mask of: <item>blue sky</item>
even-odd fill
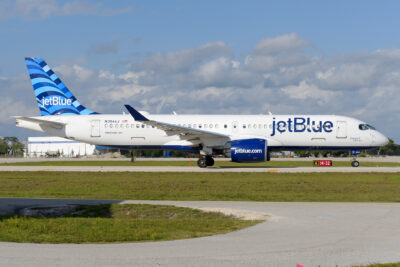
[[[291,113],[336,114],[354,116],[375,125],[390,137],[400,142],[398,120],[400,95],[397,75],[400,71],[400,37],[397,33],[400,25],[399,1],[134,1],[102,1],[8,0],[0,2],[0,46],[3,63],[0,67],[0,104],[5,108],[0,114],[1,136],[14,135],[24,138],[32,133],[12,126],[14,122],[7,116],[14,115],[38,115],[23,59],[27,56],[43,57],[52,66],[67,85],[86,106],[100,112],[120,113],[125,102],[150,112],[211,113]]]

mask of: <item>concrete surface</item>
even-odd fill
[[[196,166],[191,167],[177,166],[0,166],[0,171],[38,171],[42,172],[47,171],[83,172],[269,172],[292,173],[324,172],[396,172],[400,172],[400,167],[356,167],[358,168],[350,167],[282,167],[278,168],[268,167],[216,167],[200,168]]]
[[[349,266],[355,264],[366,264],[374,262],[391,262],[400,261],[400,203],[291,203],[257,202],[228,202],[138,201],[124,201],[121,203],[141,203],[166,204],[196,208],[225,208],[269,213],[272,219],[258,225],[227,234],[193,239],[159,242],[108,244],[34,244],[0,243],[0,266],[152,266],[296,266],[296,263],[301,263],[305,266]],[[91,200],[13,199],[0,199],[0,210],[5,211],[32,205],[107,203],[111,201]]]
[[[119,158],[92,157],[72,158],[14,158],[11,157],[7,158],[0,158],[0,163],[30,162],[49,161],[130,161],[130,158],[123,157]],[[312,157],[307,158],[272,158],[271,161],[309,161],[310,163],[314,160],[321,160],[346,161],[350,162],[353,158],[345,157],[330,157],[324,158],[320,157],[318,158]],[[358,161],[363,162],[400,162],[400,156],[382,156],[378,157],[357,157]],[[196,164],[197,158],[172,158],[136,158],[135,161],[192,161]],[[219,161],[230,161],[230,158],[214,158],[214,160]]]

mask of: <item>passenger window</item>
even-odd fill
[[[193,124],[193,128],[197,128],[197,124]]]
[[[188,124],[188,128],[191,128],[191,124]]]
[[[124,128],[124,125],[122,124],[121,123],[120,128]]]
[[[207,124],[204,124],[204,128],[207,128]]]
[[[106,124],[105,123],[104,128],[107,128],[109,126]]]
[[[210,123],[209,128],[213,128],[213,124],[211,124]]]
[[[202,126],[203,125],[199,124],[199,128],[202,128]]]
[[[136,124],[136,128],[140,128],[140,125],[138,124]]]
[[[115,124],[115,128],[118,128],[120,126],[117,124]]]
[[[218,128],[220,126],[217,124],[215,124],[215,128]]]
[[[264,129],[267,129],[268,128],[267,124],[264,124]]]
[[[150,128],[150,125],[146,125],[146,128]]]
[[[145,128],[145,125],[143,124],[142,123],[141,128]]]
[[[134,124],[131,124],[131,128],[134,128]]]
[[[243,126],[244,130],[246,127],[246,125],[244,123]]]
[[[248,124],[248,128],[250,129],[251,128],[251,124]]]
[[[227,128],[227,124],[224,124],[224,128]]]

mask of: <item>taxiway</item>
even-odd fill
[[[349,266],[355,264],[366,264],[374,262],[394,262],[400,260],[400,203],[295,203],[265,202],[155,201],[125,201],[121,203],[142,203],[163,204],[199,208],[247,210],[269,214],[268,220],[255,226],[231,233],[200,238],[182,240],[157,242],[108,244],[38,244],[0,243],[0,266],[52,266],[57,265],[74,266],[222,266],[296,266],[296,262],[307,266]],[[0,199],[0,208],[3,212],[29,205],[82,204],[111,203],[119,201],[94,200],[7,199]]]

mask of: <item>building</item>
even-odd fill
[[[95,154],[95,145],[92,145],[77,141],[70,140],[58,137],[28,137],[27,149],[26,153],[26,157],[75,157],[91,155]]]

